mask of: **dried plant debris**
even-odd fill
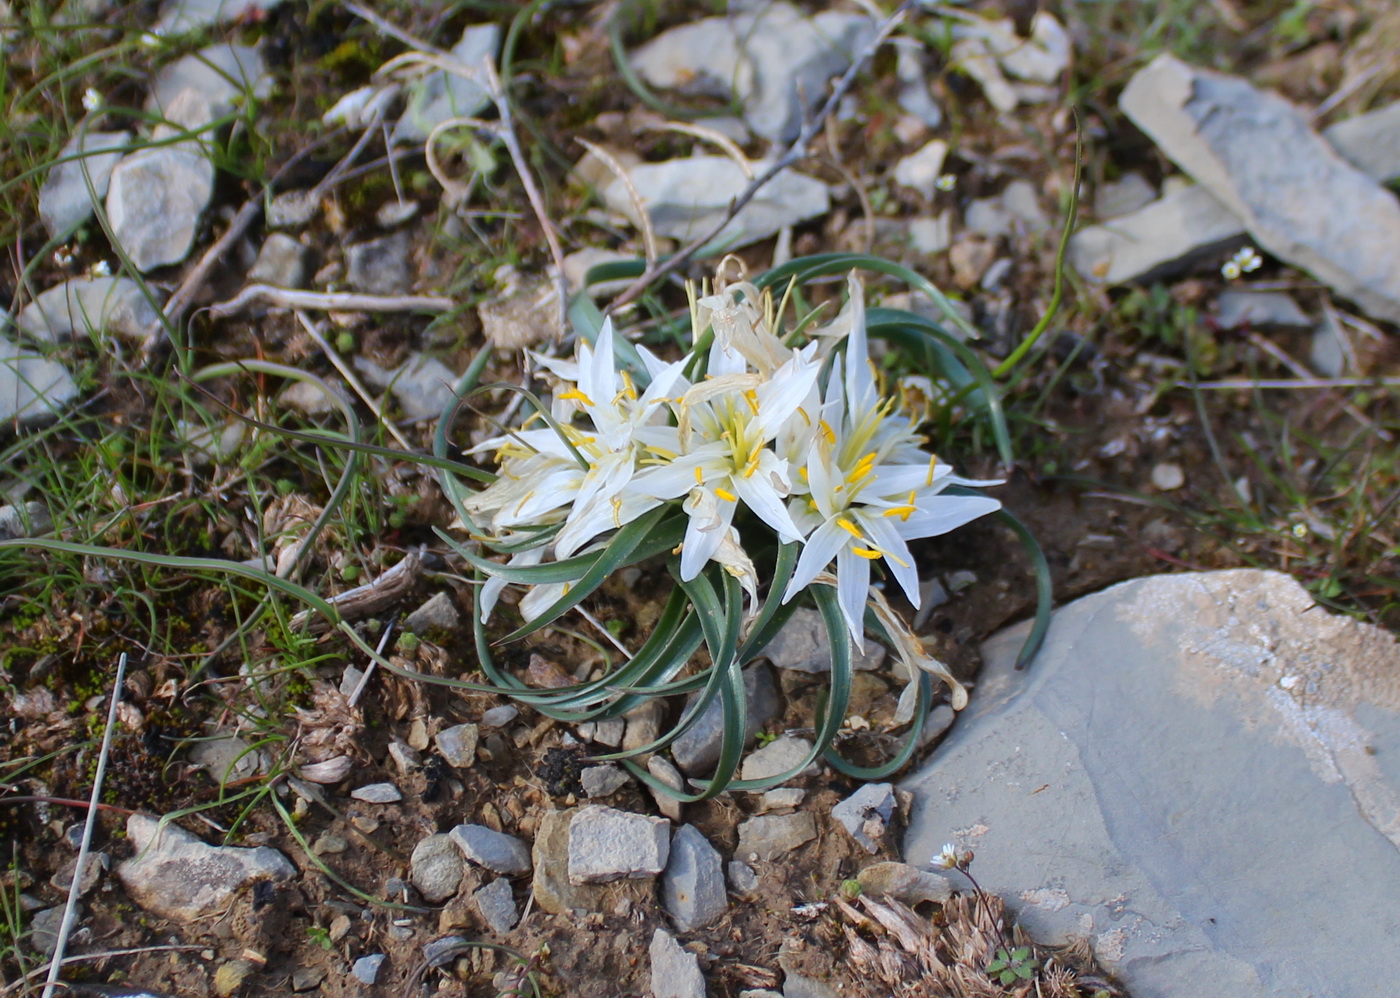
[[[928,918],[896,900],[859,896],[854,903],[838,897],[833,905],[840,911],[847,959],[860,998],[995,998],[1003,996],[1049,998],[1111,998],[1122,993],[1094,970],[1086,943],[1055,949],[1035,946],[1017,926],[1007,930],[1002,900],[984,893],[957,895],[934,907]]]

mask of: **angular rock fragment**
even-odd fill
[[[656,929],[649,948],[651,967],[651,995],[655,998],[705,998],[706,993],[705,980],[696,955],[683,948],[671,934],[662,929]]]
[[[721,856],[700,831],[691,825],[684,825],[673,833],[668,861],[662,880],[662,896],[665,907],[680,931],[688,932],[708,925],[724,915],[728,906]]]
[[[893,813],[895,803],[893,785],[886,783],[864,785],[849,797],[837,804],[832,810],[832,815],[866,851],[872,854],[876,853],[884,842],[884,834]]]
[[[588,805],[574,814],[569,827],[568,874],[570,882],[576,885],[603,883],[621,879],[638,879],[656,876],[665,868],[669,854],[669,822],[665,819],[627,812],[599,805]]]
[[[452,829],[449,834],[469,861],[499,874],[512,876],[527,873],[531,868],[530,850],[526,844],[516,837],[477,824],[461,824]]]
[[[741,823],[738,829],[740,839],[735,855],[746,862],[752,858],[767,861],[783,856],[816,837],[817,831],[815,821],[810,813],[801,812],[792,814],[765,814],[752,817]]]

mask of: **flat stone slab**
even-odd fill
[[[1000,633],[982,648],[986,665],[970,705],[928,766],[906,784],[916,795],[904,856],[913,864],[927,864],[946,841],[976,850],[973,872],[983,887],[1004,897],[1033,937],[1046,944],[1088,937],[1098,957],[1135,998],[1179,998],[1204,992],[1243,998],[1373,994],[1375,953],[1393,952],[1400,924],[1400,645],[1384,630],[1326,613],[1291,577],[1271,571],[1235,570],[1140,578],[1079,600],[1055,613],[1044,649],[1028,671],[1013,670],[1025,625]]]
[[[1314,275],[1379,318],[1400,323],[1400,201],[1374,179],[1345,160],[1317,133],[1299,110],[1278,95],[1258,90],[1243,79],[1192,67],[1164,53],[1133,77],[1120,99],[1120,108],[1175,162],[1239,217],[1258,244],[1274,255]]]
[[[62,150],[58,164],[51,169],[40,191],[39,200],[39,215],[50,236],[62,238],[87,221],[94,214],[93,197],[99,202],[106,196],[113,168],[122,156],[132,137],[130,131],[94,132],[75,135]]]

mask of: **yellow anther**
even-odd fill
[[[929,465],[929,469],[926,483],[926,487],[932,486],[934,479],[935,469],[937,465],[937,459],[936,455],[931,455]]]
[[[858,539],[863,539],[861,532],[851,520],[845,517],[840,517],[835,521],[839,527]]]
[[[835,435],[831,426],[823,419],[819,421],[819,427],[822,434],[825,438],[828,444],[835,444]]]
[[[757,414],[759,410],[759,405],[755,389],[747,389],[743,391],[743,396],[748,404],[753,414]]]
[[[886,519],[895,516],[899,516],[905,523],[913,513],[917,512],[916,499],[916,492],[912,489],[908,495],[906,504],[886,510],[883,515]]]
[[[728,502],[737,502],[737,496],[725,489],[717,487],[715,490],[716,497]]]
[[[580,402],[584,406],[591,407],[594,405],[593,401],[576,387],[568,391],[563,393],[557,397],[561,400],[571,400]]]
[[[628,398],[634,401],[639,397],[629,371],[624,369],[620,372],[624,385],[624,392]]]
[[[799,476],[805,481],[809,481],[809,475],[806,467],[804,466],[798,469]]]
[[[700,466],[696,466],[694,469],[694,475],[697,485],[703,485],[703,474]]]
[[[856,547],[852,547],[852,552],[861,557],[868,560],[876,560],[883,556],[879,550]]]
[[[620,497],[614,496],[611,501],[615,526],[619,528],[622,526],[620,514],[621,514],[622,502]]]
[[[803,419],[807,426],[811,426],[811,421],[810,416],[806,413],[805,408],[800,406],[795,410]]]
[[[679,457],[677,452],[652,444],[654,445],[647,445],[647,449],[659,457],[668,461],[673,461]]]

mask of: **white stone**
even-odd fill
[[[96,334],[113,333],[132,340],[143,341],[153,333],[160,323],[160,315],[138,283],[128,278],[107,277],[73,279],[46,290],[20,312],[17,323],[19,329],[37,339],[55,343]]]
[[[602,883],[622,879],[638,879],[656,876],[665,868],[669,854],[669,822],[665,819],[627,812],[599,805],[589,805],[574,813],[569,826],[568,866],[569,881],[576,885]]]
[[[213,191],[214,167],[197,146],[186,142],[146,149],[124,157],[114,168],[105,206],[114,237],[137,270],[144,272],[183,260],[193,244],[199,221]]]
[[[437,125],[452,118],[476,115],[491,104],[491,98],[482,76],[477,78],[444,71],[433,71],[409,85],[407,106],[392,135],[394,143],[411,143],[423,141]],[[500,48],[501,27],[494,23],[467,26],[452,52],[454,59],[463,66],[479,70],[487,57],[494,58]]]
[[[87,221],[94,213],[94,195],[100,204],[108,190],[112,171],[132,139],[131,132],[91,132],[74,136],[63,149],[58,162],[50,171],[40,191],[39,200],[39,216],[51,237],[62,238]]]
[[[79,392],[66,367],[39,354],[25,350],[8,337],[0,335],[0,424],[16,421],[25,424],[43,421],[59,413]]]
[[[733,200],[771,164],[763,161],[752,162],[747,172],[728,156],[698,155],[686,158],[634,166],[627,172],[632,186],[639,197],[656,235],[688,241],[707,233],[726,216]],[[773,236],[782,228],[825,214],[830,208],[827,186],[815,178],[787,169],[765,185],[721,231],[717,239],[733,249]],[[614,179],[600,191],[607,206],[638,224],[631,194],[621,179]]]
[[[942,172],[948,149],[947,143],[941,140],[935,139],[929,142],[916,152],[902,158],[896,163],[893,174],[895,181],[902,186],[912,189],[932,200],[936,192],[936,183]]]

